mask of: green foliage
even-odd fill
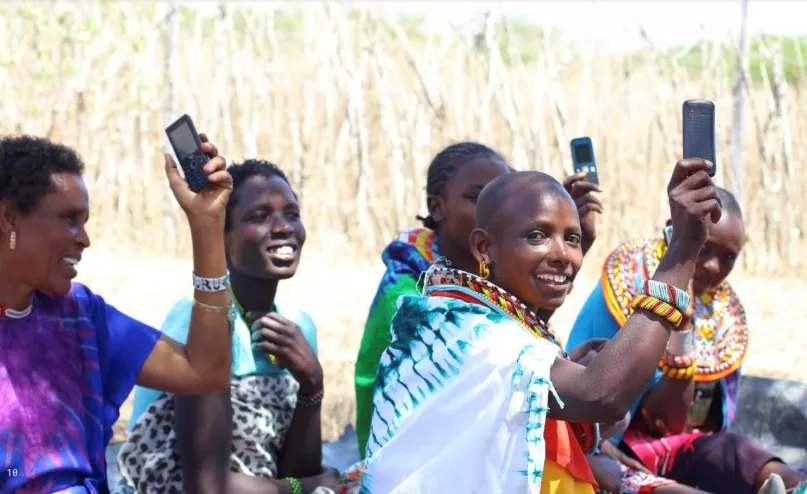
[[[802,61],[807,61],[807,37],[786,37],[767,35],[752,37],[750,42],[749,57],[749,71],[752,84],[759,84],[763,79],[763,74],[767,74],[769,79],[773,79],[772,61],[769,55],[771,48],[778,42],[781,55],[783,71],[788,84],[793,85],[803,82],[807,68],[799,66],[799,53]],[[690,73],[694,73],[704,70],[710,62],[712,46],[707,47],[707,60],[703,59],[700,45],[696,45],[683,53],[685,47],[675,47],[665,51],[663,57],[672,60],[675,56],[679,65]],[[732,74],[736,63],[736,46],[723,42],[719,45],[720,63],[727,63]],[[647,55],[637,55],[639,59]]]

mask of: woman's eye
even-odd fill
[[[571,244],[576,245],[580,244],[581,240],[581,236],[575,234],[567,237],[567,241]]]
[[[286,213],[286,217],[291,220],[296,220],[300,219],[300,213],[296,211],[291,211]]]
[[[546,237],[542,232],[538,231],[532,231],[534,232],[530,232],[527,236],[528,241],[538,242],[543,240],[547,238]]]

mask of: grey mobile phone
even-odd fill
[[[707,173],[713,177],[717,169],[715,145],[716,136],[715,119],[715,107],[712,101],[705,100],[688,100],[683,103],[683,158],[700,158],[710,161],[713,165]]]

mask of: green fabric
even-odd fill
[[[369,436],[372,413],[373,393],[379,363],[383,353],[391,343],[391,336],[390,327],[392,319],[397,310],[397,302],[399,297],[403,295],[418,295],[417,284],[417,279],[412,276],[401,276],[395,283],[387,287],[385,293],[377,300],[368,316],[355,367],[356,417],[356,430],[358,438],[360,457],[364,459],[366,446]]]

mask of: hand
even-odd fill
[[[619,493],[621,488],[623,473],[618,463],[608,456],[602,454],[598,455],[591,455],[587,457],[587,461],[594,477],[600,488],[610,493]]]
[[[686,254],[686,258],[692,260],[698,255],[704,244],[708,234],[707,217],[715,224],[721,217],[721,203],[717,196],[714,184],[706,171],[712,168],[711,162],[698,158],[690,158],[679,161],[674,168],[668,187],[668,193],[674,234],[671,245],[669,250],[681,250]]]
[[[586,367],[596,354],[600,352],[605,345],[609,340],[605,338],[594,338],[586,341],[569,352],[568,353],[569,359],[574,362]]]
[[[208,175],[208,183],[199,193],[194,193],[189,187],[187,183],[180,175],[176,162],[169,154],[165,154],[165,169],[170,187],[177,201],[188,217],[189,222],[193,225],[200,223],[211,223],[215,225],[223,225],[226,205],[233,187],[232,178],[226,170],[225,160],[219,156],[217,148],[209,142],[205,134],[199,134],[203,142],[201,150],[212,158],[204,166],[204,170]]]
[[[275,365],[281,369],[288,369],[300,386],[300,394],[309,395],[317,393],[323,387],[323,371],[316,355],[296,324],[276,313],[269,313],[258,318],[251,326],[253,346],[275,356]],[[246,317],[250,319],[260,314],[249,312]]]
[[[601,192],[599,185],[584,180],[586,176],[586,172],[580,172],[569,177],[564,180],[563,185],[566,190],[572,197],[577,207],[582,231],[582,238],[581,242],[584,254],[592,246],[596,237],[596,214],[602,214],[604,211],[601,200],[592,193],[595,192]]]
[[[651,472],[640,462],[628,456],[615,446],[609,441],[603,441],[600,445],[601,453],[609,457],[615,461],[629,468],[651,474]]]

